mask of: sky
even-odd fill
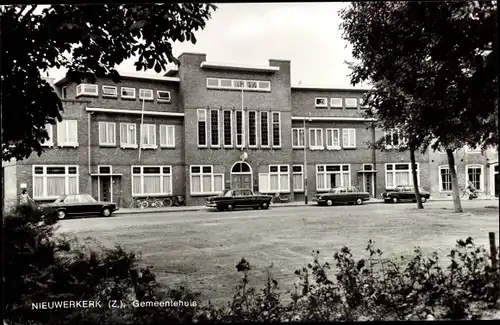
[[[350,71],[344,61],[352,61],[350,46],[341,37],[339,10],[347,6],[348,2],[313,3],[231,3],[217,4],[218,10],[212,13],[212,18],[208,20],[205,29],[194,32],[198,43],[174,43],[173,48],[175,57],[184,52],[207,53],[207,61],[241,64],[268,65],[268,59],[291,60],[291,74],[292,84],[296,84],[333,87],[351,88],[349,75]],[[125,61],[118,67],[119,71],[135,72],[134,58]],[[49,71],[49,76],[58,79],[64,77],[65,71],[53,69]],[[153,70],[146,73],[155,74]]]

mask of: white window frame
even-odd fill
[[[79,165],[32,165],[32,196],[34,200],[50,200],[58,198],[61,195],[51,196],[47,196],[47,177],[50,175],[50,177],[65,177],[65,193],[63,194],[68,194],[69,184],[69,177],[76,177],[76,193],[71,195],[79,195]],[[35,178],[42,178],[43,190],[44,195],[40,196],[35,196]],[[65,167],[65,174],[51,174],[47,174],[47,168],[51,167]],[[35,174],[35,167],[43,167],[43,174]],[[69,168],[74,168],[72,167],[76,167],[76,174],[69,174]]]
[[[61,89],[61,99],[67,99],[67,86],[63,86]]]
[[[248,113],[247,120],[246,118],[248,129],[248,147],[251,148],[257,148],[259,143],[258,140],[259,139],[258,132],[258,112],[254,110],[249,110]],[[250,141],[251,137],[250,128],[250,115],[251,113],[254,114],[254,125],[255,143],[253,146]]]
[[[389,131],[384,131],[385,147],[387,149],[396,149],[401,147],[405,145],[407,141],[408,140],[401,135],[402,132],[398,129],[393,129]],[[394,145],[394,136],[395,132],[397,134],[399,143],[396,145]],[[387,136],[390,135],[390,143],[387,143]]]
[[[212,88],[219,88],[220,86],[220,80],[222,79],[217,78],[213,78],[207,77],[206,80],[206,87],[210,89],[210,88],[214,87]],[[211,85],[210,86],[209,81],[217,81],[217,85]]]
[[[112,165],[98,165],[97,168],[98,174],[102,175],[106,175],[109,174],[109,175],[113,174],[112,171]],[[109,173],[101,173],[101,167],[108,167],[109,169]]]
[[[207,89],[220,89],[239,90],[243,89],[247,91],[267,92],[271,92],[271,82],[264,80],[252,80],[234,79],[220,78],[206,77],[206,83]],[[257,87],[255,88],[248,87],[248,83],[256,83]],[[226,86],[222,85],[222,81],[230,81],[230,85]],[[217,81],[217,85],[210,85],[208,81]],[[243,82],[243,87],[239,87],[235,86],[238,82]],[[266,85],[263,87],[261,86]]]
[[[135,99],[136,97],[136,88],[132,87],[121,87],[121,92],[120,90],[121,98],[124,99]],[[124,91],[126,91],[129,90],[133,91],[133,95],[124,95]]]
[[[309,128],[308,130],[309,134],[308,139],[309,137],[309,146],[310,150],[323,150],[324,148],[324,144],[323,129],[321,128]],[[317,137],[317,133],[321,134],[320,135],[320,137],[321,143],[316,143]],[[314,138],[314,146],[312,143],[313,141],[312,141]],[[312,133],[314,133],[314,136],[312,136]]]
[[[396,176],[395,178],[396,172],[395,165],[404,164],[408,165],[409,171],[408,169],[410,184],[407,184],[407,186],[413,186],[413,180],[411,164],[410,162],[399,162],[397,163],[386,163],[385,166],[385,171],[384,175],[385,179],[385,188],[388,189],[394,189],[399,185],[405,185],[403,184],[394,184],[391,186],[388,185],[388,176],[387,178],[388,173],[392,173],[393,175],[393,181],[395,182],[396,178]],[[418,185],[421,186],[420,175],[420,167],[418,161],[416,164],[415,162],[417,169],[417,175]],[[389,171],[387,168],[388,165],[392,165],[392,170]],[[403,170],[398,170],[401,171]]]
[[[343,98],[341,97],[333,97],[331,98],[330,99],[330,106],[333,108],[338,108],[342,109],[343,107]],[[340,101],[340,103],[337,102]]]
[[[345,99],[344,97],[345,104],[345,108],[348,109],[357,109],[358,107],[358,98],[356,97],[346,97]],[[348,101],[350,100],[354,100],[355,104],[356,105],[348,105]]]
[[[270,119],[270,115],[271,115],[269,111],[260,111],[259,116],[259,123],[260,127],[259,131],[260,137],[260,147],[263,148],[270,148],[271,146],[272,140],[270,135],[271,131],[270,123],[271,125]],[[262,141],[263,141],[262,132],[262,114],[265,114],[267,119],[266,118],[267,136],[268,141],[267,145],[264,145]]]
[[[139,91],[139,99],[143,100],[152,101],[154,100],[154,93],[153,89],[140,88]],[[145,91],[146,92],[150,92],[150,96],[144,96]]]
[[[173,189],[173,171],[171,165],[131,165],[131,192],[133,197],[161,196],[167,196],[172,195]],[[144,175],[149,176],[160,176],[160,193],[144,193]],[[140,177],[141,187],[141,193],[134,193],[134,177]],[[170,176],[170,192],[165,192],[163,187],[164,187],[163,181],[165,176]],[[160,168],[160,173],[148,174],[144,174],[144,168],[148,168],[153,167]],[[134,174],[133,171],[134,168],[141,168],[141,173],[138,174]],[[164,173],[163,170],[164,167],[168,167],[171,173]]]
[[[207,109],[197,109],[196,112],[197,116],[196,131],[197,129],[196,135],[197,133],[197,142],[198,148],[207,148],[208,146],[208,132],[207,113]],[[200,144],[200,132],[199,127],[200,123],[204,123],[205,125],[205,130],[204,134],[205,138],[205,144]],[[200,119],[200,114],[203,110],[205,119]]]
[[[315,97],[315,107],[318,108],[327,108],[328,106],[328,98],[324,97]],[[324,104],[318,104],[318,100],[324,100]]]
[[[327,150],[339,150],[341,149],[340,142],[340,129],[338,128],[326,128],[325,131],[326,141],[325,146]],[[328,145],[328,138],[330,138],[332,145]],[[337,133],[337,141],[335,141],[335,133]]]
[[[78,139],[78,120],[64,120],[62,121],[57,123],[57,142],[58,147],[73,147],[75,148],[79,146]],[[67,140],[61,138],[62,134],[63,134],[62,129],[64,126],[66,136],[69,130],[74,128],[76,133],[76,138],[74,142],[69,141],[65,141]],[[67,123],[70,122],[74,122],[74,124],[75,125],[71,126],[72,123]]]
[[[102,96],[105,97],[116,98],[118,97],[117,86],[103,85],[101,87]],[[105,93],[109,91],[109,90],[113,90],[109,93]]]
[[[271,138],[271,144],[273,148],[281,148],[282,146],[282,139],[281,116],[281,112],[271,112]],[[274,141],[274,132],[276,127],[277,127],[278,133],[279,144],[275,144]],[[278,122],[276,123],[273,118],[277,115],[278,117]]]
[[[161,102],[170,103],[171,101],[171,95],[170,91],[162,90],[157,90],[157,102]],[[160,94],[162,93],[167,93],[168,95],[168,99]]]
[[[290,165],[286,164],[274,164],[269,166],[268,172],[269,176],[269,191],[272,193],[291,193],[290,184],[290,180],[291,172]],[[275,174],[278,178],[278,190],[276,191],[272,190],[270,184],[270,176]],[[285,187],[282,186],[281,180],[281,176],[284,176],[282,175],[287,176],[287,183]],[[277,167],[279,171],[275,172],[271,172],[271,167]],[[284,166],[288,167],[287,168],[287,172],[282,172],[280,168]]]
[[[235,137],[235,147],[238,148],[243,148],[244,142],[244,138],[245,132],[243,122],[244,116],[244,112],[240,110],[236,110],[233,115],[234,115]],[[241,118],[240,123],[241,133],[238,133],[238,116],[242,117]]]
[[[317,164],[315,167],[315,175],[316,191],[329,191],[331,188],[322,187],[324,188],[319,187],[319,182],[317,181],[318,177],[323,177],[323,182],[326,186],[327,182],[327,177],[332,174],[340,174],[340,180],[341,184],[336,186],[351,186],[352,179],[351,176],[351,164]],[[340,166],[340,171],[327,171],[327,166]],[[344,181],[343,174],[347,174],[349,179],[348,184],[343,184]],[[343,170],[343,166],[348,166],[348,170],[346,171]],[[323,171],[319,171],[319,167],[323,167]]]
[[[293,185],[293,192],[304,192],[304,165],[302,164],[296,164],[292,165],[292,179],[294,179],[294,176],[299,175],[301,176],[302,180],[301,186],[300,187],[296,187],[296,183],[294,180]],[[301,171],[299,172],[294,172],[293,169],[295,167],[299,167],[299,166],[301,167]]]
[[[120,123],[120,147],[123,148],[138,148],[137,139],[137,127],[136,123]],[[134,142],[133,144],[129,143],[125,143],[123,140],[122,133],[123,128],[130,128],[128,127],[133,126],[134,128],[134,139],[133,137]],[[125,133],[128,137],[128,132],[126,132]],[[124,139],[127,140],[132,140],[130,139]]]
[[[448,190],[445,190],[443,184],[441,176],[441,170],[445,169],[449,171],[449,166],[447,165],[439,165],[438,168],[438,177],[439,191],[448,193],[452,191],[452,189]],[[450,183],[452,187],[451,175],[450,173]],[[456,171],[456,164],[455,166],[455,173]]]
[[[99,146],[116,146],[116,123],[112,122],[100,122],[98,123],[99,137]],[[102,132],[104,127],[105,136],[108,135],[109,137],[108,130],[108,126],[112,125],[112,130],[113,128],[112,135],[112,141],[109,141],[111,139],[106,139],[107,141],[102,141]]]
[[[156,133],[156,125],[154,124],[142,124],[140,127],[140,133],[141,149],[156,149],[158,148],[157,144]],[[152,134],[153,134],[152,142],[154,142],[151,144],[146,144],[142,142],[143,140],[143,130],[150,130],[152,129],[153,130]]]
[[[51,124],[47,124],[46,123],[45,128],[48,134],[49,138],[49,139],[42,143],[39,144],[44,147],[52,147],[54,146],[53,131],[53,125]]]
[[[480,188],[475,188],[480,192],[484,192],[485,188],[484,179],[484,166],[479,164],[469,164],[465,166],[465,186],[468,186],[469,178],[468,168],[479,168],[481,169],[480,180],[479,178],[480,184]]]
[[[374,169],[374,164],[372,163],[365,163],[367,164],[363,164],[363,171],[373,171]],[[365,169],[365,166],[371,166],[371,169]]]
[[[219,194],[219,191],[215,191],[215,176],[222,176],[222,190],[225,186],[224,173],[214,173],[214,165],[189,165],[190,195],[202,195],[200,196],[208,195],[212,195]],[[201,176],[200,185],[201,191],[197,192],[193,191],[193,176]],[[203,176],[207,176],[208,174],[211,178],[211,187],[208,191],[203,188]],[[192,167],[200,167],[200,173],[192,173]],[[203,172],[204,167],[211,167],[211,172],[207,173]]]
[[[82,83],[76,86],[76,97],[83,96],[89,96],[98,97],[98,85],[96,84],[90,84]]]
[[[292,148],[297,149],[303,149],[305,146],[305,138],[304,129],[303,127],[301,128],[292,128]],[[297,145],[295,145],[295,142],[297,142]]]
[[[233,111],[229,109],[224,109],[222,115],[222,136],[221,140],[224,148],[231,148],[233,147],[234,137],[233,116]],[[225,121],[225,112],[229,112],[229,118],[230,124],[229,122],[230,128],[230,144],[226,144],[225,141],[226,126]]]
[[[355,149],[356,147],[356,129],[354,128],[345,128],[343,129],[342,130],[342,140],[343,148],[348,149]],[[352,132],[353,138],[353,139],[350,139],[350,133],[348,132]],[[348,140],[346,144],[346,133],[347,134],[347,138]],[[353,144],[349,144],[351,141],[349,140],[353,140],[352,141]]]
[[[213,148],[220,148],[221,146],[220,117],[220,113],[218,109],[211,109],[209,110],[210,130],[210,146]],[[216,143],[213,142],[214,139],[212,131],[213,131],[214,127],[218,128],[217,129],[217,138],[218,142]],[[212,118],[212,112],[216,112],[217,114],[217,123],[214,125]]]
[[[159,126],[160,136],[160,147],[163,148],[175,148],[175,126],[173,125],[168,125],[162,124]],[[172,130],[172,134],[173,136],[171,140],[169,137],[169,130]],[[163,142],[163,139],[167,140],[165,141],[167,142]],[[162,134],[163,135],[165,136],[163,138]]]

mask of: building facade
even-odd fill
[[[53,84],[63,100],[63,122],[47,127],[52,138],[43,145],[47,148],[41,157],[34,155],[25,160],[4,165],[5,183],[4,200],[13,202],[22,188],[26,188],[36,201],[51,201],[61,194],[89,193],[99,200],[116,202],[122,207],[128,207],[135,197],[161,197],[183,195],[188,205],[202,205],[207,196],[218,194],[223,188],[248,187],[263,193],[289,193],[294,200],[304,200],[305,187],[309,193],[326,191],[335,186],[353,185],[379,198],[381,192],[399,185],[412,184],[409,153],[397,151],[398,141],[397,133],[386,134],[390,140],[388,150],[380,151],[368,147],[368,143],[385,135],[382,131],[372,128],[362,114],[363,108],[361,100],[365,90],[291,86],[291,62],[284,60],[269,60],[268,66],[249,66],[208,62],[205,54],[184,53],[179,57],[180,66],[160,77],[141,74],[122,74],[122,81],[117,84],[108,79],[100,79],[94,84],[75,84],[64,78]],[[440,186],[445,154],[417,154],[416,160],[420,185],[438,195],[447,196]],[[473,153],[466,155],[463,170],[477,178],[475,166],[481,165],[484,194],[499,195],[493,189],[498,182],[498,167],[492,157]],[[496,168],[496,174],[487,174]]]

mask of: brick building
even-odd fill
[[[202,205],[205,197],[230,187],[249,187],[264,193],[290,193],[295,200],[303,200],[306,173],[308,192],[327,191],[331,186],[353,185],[377,198],[381,192],[401,184],[411,184],[409,154],[391,150],[383,152],[368,148],[366,143],[384,136],[382,132],[369,127],[362,115],[362,97],[364,90],[292,86],[290,78],[291,62],[284,60],[269,60],[268,66],[250,66],[209,62],[205,54],[185,53],[179,57],[181,65],[160,77],[143,74],[122,74],[122,81],[118,85],[107,79],[100,79],[94,84],[74,84],[63,78],[53,85],[63,98],[63,122],[48,127],[52,139],[44,144],[47,148],[41,157],[34,155],[23,161],[4,164],[5,182],[5,201],[14,200],[21,187],[26,187],[36,201],[52,200],[62,193],[90,193],[97,199],[118,202],[120,206],[129,206],[133,197],[184,195],[188,205]],[[429,155],[416,154],[420,186],[439,194],[439,163]],[[485,191],[492,195],[491,185],[499,170],[480,155],[475,162],[481,161],[484,176],[487,168],[497,169],[491,181],[484,181]],[[397,132],[388,134],[396,150],[398,142]],[[304,154],[308,155],[305,169]]]

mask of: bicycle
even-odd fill
[[[132,202],[129,206],[129,208],[139,208],[143,209],[147,207],[148,206],[148,202],[140,199],[141,198],[134,197],[132,198]]]
[[[143,203],[144,202],[146,206],[145,206],[146,208],[150,207],[155,208],[159,208],[163,207],[163,201],[160,199],[155,198],[151,198],[148,196],[144,199]]]
[[[279,194],[281,193],[275,193],[271,201],[273,203],[287,203],[292,201],[292,199],[290,195],[284,195],[283,197]]]
[[[178,195],[180,196],[174,196],[168,197],[163,200],[163,204],[165,207],[178,206],[184,206],[185,204],[185,200],[184,196]]]

